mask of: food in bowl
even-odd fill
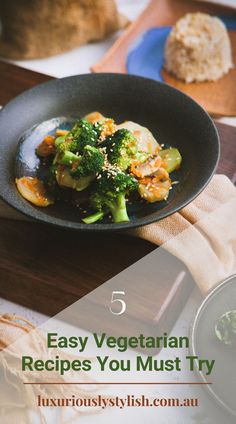
[[[217,337],[220,341],[226,345],[235,347],[236,345],[236,310],[231,310],[226,312],[218,318],[218,319],[215,326],[215,332]]]
[[[167,40],[165,48],[165,69],[179,79],[189,83],[193,82],[214,81],[219,79],[229,72],[233,67],[232,51],[230,39],[226,28],[224,24],[218,17],[214,17],[207,14],[198,12],[199,13],[188,13],[178,21],[172,30]]]
[[[170,147],[166,148],[158,143],[150,131],[146,128],[136,123],[129,121],[117,125],[112,118],[107,118],[98,112],[93,112],[83,118],[75,122],[71,130],[59,129],[55,130],[53,134],[47,134],[36,149],[36,153],[40,160],[41,165],[46,167],[43,180],[36,176],[25,176],[16,179],[16,185],[21,195],[27,200],[36,206],[43,207],[49,206],[57,200],[63,200],[68,201],[68,193],[76,194],[76,205],[83,208],[84,213],[83,222],[87,224],[96,223],[108,214],[115,223],[130,221],[127,210],[127,201],[137,200],[152,203],[167,200],[173,183],[169,175],[180,167],[182,159],[178,149]],[[92,212],[87,214],[88,209]]]

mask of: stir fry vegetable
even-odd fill
[[[46,190],[44,184],[36,177],[23,177],[21,178],[16,180],[17,189],[24,198],[35,205],[41,207],[46,207],[54,203],[54,202],[53,198],[49,196],[46,192]]]
[[[47,162],[48,170],[46,177],[41,181],[36,177],[23,177],[16,180],[17,187],[21,195],[36,206],[49,206],[56,199],[59,190],[61,199],[68,190],[87,193],[83,198],[87,199],[86,209],[90,209],[91,213],[83,218],[83,223],[90,224],[98,221],[108,214],[115,223],[130,221],[127,210],[127,201],[134,195],[150,203],[166,200],[172,187],[171,179],[169,174],[180,167],[182,159],[179,151],[175,148],[162,149],[149,130],[133,122],[129,121],[116,125],[113,119],[105,117],[98,112],[93,112],[84,118],[76,122],[70,131],[58,128],[54,134],[47,135],[37,148],[36,153],[43,163]],[[85,210],[84,200],[81,200],[81,205]]]

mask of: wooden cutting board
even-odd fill
[[[35,223],[6,220],[2,219],[0,229],[0,297],[51,316],[61,311],[127,267],[151,252],[157,247],[148,242],[131,237],[125,234],[89,234],[67,231]],[[155,333],[162,333],[171,329],[194,287],[193,283],[187,284],[187,279],[176,280],[177,274],[184,269],[180,262],[176,269],[176,276],[167,272],[165,279],[154,281],[152,300],[143,308],[138,308],[141,299],[137,299],[136,311],[141,319],[143,327],[140,332],[152,326]],[[46,76],[7,64],[0,63],[0,104],[4,104],[7,100],[24,90],[50,78]],[[218,170],[232,178],[235,172],[236,154],[235,144],[236,134],[236,129],[222,124],[218,124],[222,142],[222,155]]]
[[[137,42],[144,33],[152,28],[164,26],[171,26],[175,24],[177,20],[187,13],[200,11],[216,15],[236,16],[236,10],[219,5],[187,0],[151,0],[149,5],[139,17],[128,28],[107,52],[101,60],[91,68],[93,72],[116,72],[127,73],[126,61],[129,51]],[[178,80],[166,72],[163,72],[164,80],[169,84],[179,89],[189,95],[204,107],[212,116],[236,116],[236,98],[235,94],[236,80],[236,66],[226,76],[215,82],[208,82],[187,84]],[[236,64],[236,31],[230,31],[234,62]]]

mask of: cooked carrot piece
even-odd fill
[[[55,147],[54,143],[55,141],[55,137],[50,135],[47,135],[44,139],[42,143],[37,147],[36,152],[40,157],[45,157],[50,156],[50,155],[55,153]]]

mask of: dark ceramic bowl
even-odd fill
[[[39,221],[67,228],[83,230],[122,230],[148,224],[164,218],[183,208],[197,196],[209,182],[216,168],[219,156],[219,138],[213,122],[206,112],[192,99],[170,86],[147,79],[128,75],[114,74],[88,74],[50,81],[25,92],[11,101],[5,106],[0,114],[0,165],[1,169],[0,190],[0,196],[9,204],[26,215]],[[19,142],[28,138],[28,146],[37,144],[44,134],[57,125],[57,120],[50,120],[56,117],[67,117],[74,116],[81,117],[95,109],[106,115],[112,117],[119,123],[125,120],[131,120],[149,128],[160,143],[177,147],[182,154],[183,162],[180,170],[171,178],[180,181],[171,192],[168,201],[151,204],[140,202],[128,208],[130,222],[117,224],[106,221],[90,225],[83,224],[77,209],[70,204],[58,203],[47,208],[39,208],[35,207],[22,198],[15,187],[15,177],[21,174],[32,174],[34,165],[34,150],[28,151],[24,159],[24,148],[21,153],[20,161],[15,168],[16,159]],[[45,124],[41,125],[45,121],[50,121]]]

